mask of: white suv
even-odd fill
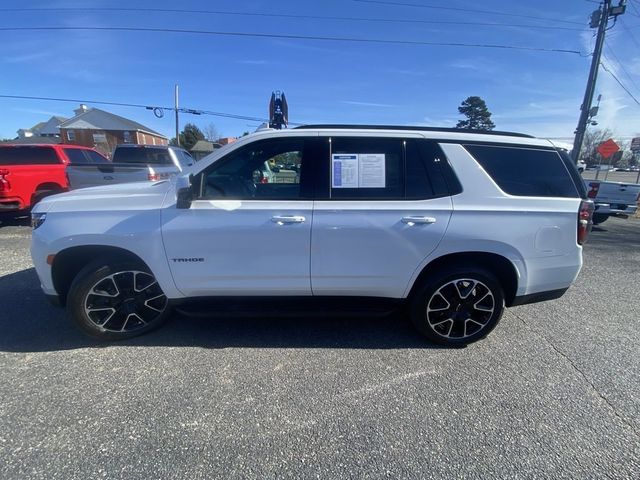
[[[279,314],[296,312],[328,314],[336,310],[371,315],[404,306],[415,326],[433,342],[460,346],[484,337],[496,326],[505,307],[560,297],[573,282],[582,265],[582,247],[591,225],[592,206],[578,172],[567,155],[546,141],[524,135],[500,132],[476,133],[448,129],[322,125],[257,132],[211,154],[176,179],[150,183],[135,183],[85,189],[49,197],[38,204],[33,211],[32,257],[46,295],[58,304],[66,304],[71,318],[88,334],[105,339],[118,339],[140,334],[161,325],[174,307],[184,313],[229,315],[274,307]],[[298,165],[285,182],[255,181],[266,162]]]

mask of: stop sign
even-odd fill
[[[597,150],[604,159],[608,158],[620,149],[616,142],[612,139],[609,139],[598,146]]]

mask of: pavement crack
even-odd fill
[[[562,358],[568,362],[573,369],[591,388],[595,393],[610,409],[614,415],[618,419],[631,430],[636,437],[640,439],[640,433],[636,430],[635,426],[619,413],[615,406],[605,395],[601,393],[595,385],[578,365],[566,354],[561,350],[546,336],[536,330],[520,316],[512,312],[510,312],[526,326],[532,333],[540,338]]]

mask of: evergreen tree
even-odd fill
[[[495,126],[491,119],[491,114],[485,102],[481,97],[475,96],[470,96],[462,102],[458,109],[459,113],[465,115],[468,119],[458,121],[456,128],[462,129],[479,130],[493,130]]]
[[[194,124],[190,123],[186,123],[183,130],[180,134],[180,146],[185,149],[189,150],[200,140],[204,140],[205,136],[203,132]],[[169,142],[173,145],[177,144],[175,137]]]

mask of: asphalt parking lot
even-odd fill
[[[585,266],[576,285],[558,301],[509,309],[498,328],[485,340],[464,349],[442,349],[424,342],[400,315],[381,319],[195,319],[176,317],[162,329],[144,337],[111,345],[89,341],[72,327],[62,311],[48,305],[41,292],[28,255],[30,229],[18,221],[0,227],[0,478],[142,478],[146,479],[273,478],[640,478],[640,219],[611,219],[594,230],[585,252]]]

